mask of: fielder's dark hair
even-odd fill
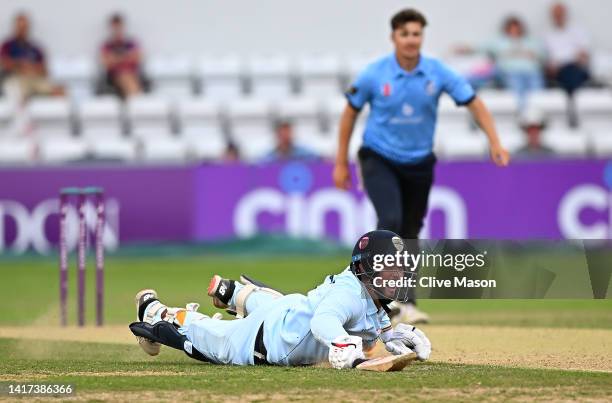
[[[273,127],[274,125],[274,130],[277,131],[282,128],[287,128],[285,127],[291,128],[293,127],[293,123],[290,119],[284,118],[282,118],[275,121]]]
[[[398,12],[392,17],[390,22],[392,31],[401,28],[405,24],[411,22],[415,22],[420,23],[423,28],[427,25],[427,21],[425,17],[422,13],[415,9],[409,8],[411,9],[404,9]]]

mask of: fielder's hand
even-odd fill
[[[330,346],[329,355],[329,361],[333,367],[337,369],[352,368],[356,359],[365,359],[362,348],[362,339],[357,336],[350,336],[341,336],[334,339]]]
[[[510,158],[508,151],[499,144],[495,144],[490,147],[490,155],[492,160],[497,166],[504,167],[509,164]]]
[[[384,332],[387,333],[392,333],[385,336],[383,340],[385,343],[386,349],[393,354],[397,355],[405,353],[411,350],[415,352],[419,360],[424,361],[428,359],[431,353],[431,343],[425,334],[419,329],[413,326],[400,323],[394,328],[392,332]]]
[[[336,187],[340,189],[346,190],[350,189],[351,183],[351,179],[350,172],[348,164],[336,163],[334,167],[333,174],[333,180]]]

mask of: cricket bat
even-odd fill
[[[360,363],[356,367],[357,369],[369,371],[383,372],[400,371],[412,362],[416,360],[417,356],[414,352],[398,355],[393,355],[366,360]]]

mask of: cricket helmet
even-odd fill
[[[408,285],[396,282],[394,287],[383,286],[381,281],[374,281],[378,277],[382,280],[400,280],[410,278],[415,274],[410,268],[396,264],[385,264],[384,256],[391,255],[395,257],[398,253],[402,253],[407,250],[407,245],[401,237],[392,231],[384,230],[375,230],[362,235],[357,242],[353,249],[350,267],[352,272],[368,289],[374,293],[373,297],[377,298],[384,303],[388,303],[392,301],[406,302],[409,298]]]

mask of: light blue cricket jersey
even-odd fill
[[[397,163],[418,163],[431,153],[433,148],[433,138],[436,125],[438,100],[443,91],[448,93],[458,105],[465,105],[471,102],[475,96],[474,90],[466,80],[443,63],[437,59],[421,55],[418,65],[410,72],[400,68],[394,52],[368,65],[345,94],[350,105],[357,110],[361,110],[366,103],[370,103],[370,111],[365,130],[363,141],[364,146]]]
[[[362,337],[364,349],[373,346],[383,329],[391,325],[388,317],[385,311],[376,307],[372,299],[352,272],[347,268],[343,273],[326,277],[324,282],[306,295],[292,294],[274,301],[274,307],[264,320],[264,343],[268,351],[268,360],[273,363],[284,365],[305,365],[327,361],[330,343],[337,337],[349,334]]]

